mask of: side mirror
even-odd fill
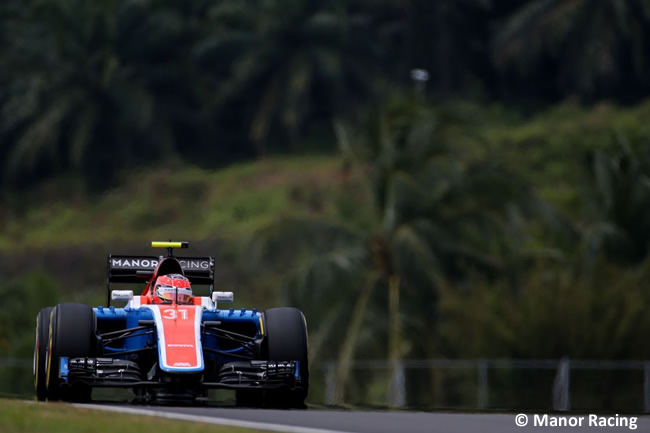
[[[127,301],[127,302],[133,299],[133,291],[131,290],[112,290],[111,295],[111,299],[114,301]]]
[[[234,296],[233,292],[214,291],[211,296],[212,301],[216,304],[221,303],[232,303],[234,300]]]

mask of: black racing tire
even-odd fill
[[[92,389],[87,386],[75,385],[65,386],[58,377],[59,367],[59,357],[95,357],[97,344],[96,331],[96,320],[94,312],[90,306],[82,304],[66,303],[57,305],[52,312],[49,330],[49,339],[47,355],[47,388],[48,400],[53,401],[59,400],[80,402],[90,400]]]
[[[43,401],[47,399],[46,372],[47,352],[48,344],[50,316],[54,307],[45,307],[37,314],[36,321],[33,368],[35,392],[37,401]]]
[[[302,387],[291,390],[281,389],[268,391],[265,395],[265,406],[270,407],[297,408],[306,408],[304,401],[308,395],[309,381],[308,350],[308,337],[306,321],[302,312],[296,308],[285,307],[271,309],[264,311],[264,319],[266,335],[266,348],[269,361],[285,361],[294,360],[298,361]]]

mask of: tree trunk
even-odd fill
[[[388,337],[388,356],[391,382],[391,387],[389,387],[389,393],[395,394],[397,390],[391,388],[395,383],[395,379],[398,373],[399,363],[401,356],[401,338],[399,314],[399,296],[401,280],[398,275],[394,274],[389,278],[388,309],[389,320]],[[389,401],[395,401],[395,398],[389,398]]]
[[[357,346],[357,342],[363,321],[366,316],[366,312],[368,303],[377,279],[375,273],[371,273],[367,278],[362,288],[353,311],[350,324],[343,344],[339,353],[335,374],[335,381],[334,404],[342,404],[345,400],[345,390],[349,374],[351,361]]]

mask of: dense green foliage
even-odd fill
[[[230,162],[278,151],[324,147],[332,150],[332,120],[351,119],[384,99],[390,88],[412,93],[411,69],[422,68],[429,71],[429,82],[414,85],[418,93],[444,100],[459,98],[514,101],[536,107],[563,99],[639,101],[650,88],[645,72],[650,61],[650,2],[646,0],[602,0],[594,8],[589,1],[393,0],[277,0],[191,0],[179,1],[103,0],[90,3],[80,0],[6,0],[0,6],[0,83],[0,156],[3,174],[0,185],[11,189],[66,172],[81,176],[90,188],[97,190],[113,185],[121,170],[177,156],[204,167],[220,167]]]
[[[11,356],[24,356],[31,353],[33,349],[33,333],[36,315],[40,309],[47,305],[55,305],[59,300],[60,288],[45,274],[36,272],[13,280],[5,281],[0,288],[0,295],[6,298],[0,307],[0,354]]]
[[[314,336],[313,352],[338,350],[341,362],[359,356],[389,358],[496,357],[645,359],[650,353],[642,342],[650,326],[643,308],[650,299],[644,281],[648,263],[645,215],[650,202],[649,138],[641,120],[630,128],[632,140],[622,133],[612,115],[599,129],[573,139],[568,131],[561,136],[556,129],[538,129],[558,113],[551,113],[512,129],[499,131],[499,142],[487,138],[496,128],[470,123],[462,106],[433,111],[418,104],[399,102],[367,120],[360,132],[342,125],[339,134],[346,158],[366,168],[375,216],[374,223],[353,231],[345,226],[328,228],[326,241],[309,234],[309,226],[286,220],[271,233],[294,243],[315,242],[307,256],[295,259],[298,267],[286,285],[287,299],[305,309],[320,325]],[[578,132],[591,123],[602,108],[589,113],[575,113],[566,122]],[[338,383],[348,383],[346,362],[339,363]],[[563,163],[547,158],[556,151]],[[271,237],[271,244],[282,248],[283,243]],[[313,225],[314,232],[323,232],[323,225]],[[557,139],[569,150],[562,153]],[[338,390],[337,398],[344,399],[343,389]],[[347,325],[341,326],[346,317],[353,317]],[[646,112],[645,106],[639,106],[637,114]]]

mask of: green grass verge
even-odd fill
[[[0,428],[3,433],[101,433],[109,431],[147,433],[201,433],[205,432],[216,433],[260,433],[263,431],[183,421],[178,421],[147,416],[130,415],[79,408],[59,403],[39,403],[17,400],[4,400],[0,401]]]

